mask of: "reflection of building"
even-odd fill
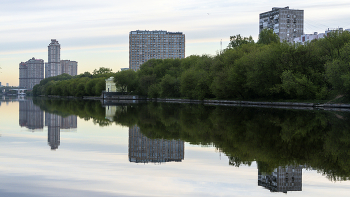
[[[259,33],[264,29],[272,29],[274,33],[275,33],[280,37],[280,41],[286,40],[288,42],[293,42],[294,38],[299,37],[303,34],[304,26],[304,10],[299,10],[289,9],[289,7],[281,8],[273,7],[272,11],[264,12],[259,15],[260,22],[259,23]]]
[[[61,129],[66,129],[77,128],[77,116],[72,115],[72,116],[65,117],[61,117],[60,115],[48,113],[45,113],[45,124],[48,128],[48,143],[50,146],[52,150],[53,150],[57,149],[60,144],[60,133]]]
[[[159,31],[146,31],[148,30],[142,31],[138,30],[136,31],[131,31],[129,35],[129,69],[138,70],[143,63],[151,59],[180,59],[185,57],[185,35],[181,32],[169,32],[161,30]]]
[[[114,117],[117,110],[117,106],[106,106],[105,109],[105,118],[112,122]]]
[[[44,125],[44,118],[43,111],[38,106],[34,105],[33,100],[25,100],[19,102],[19,125],[22,127],[26,127],[26,128],[34,130],[39,129],[43,129]]]
[[[25,62],[21,62],[19,65],[19,86],[23,88],[29,89],[33,89],[33,88],[37,83],[38,85],[43,78],[44,80],[44,61],[41,59],[35,59],[33,56],[33,58]]]
[[[73,115],[66,117],[61,117],[61,129],[76,129],[77,127],[77,116]]]
[[[61,116],[57,115],[58,114],[45,113],[45,125],[48,126],[48,143],[51,147],[52,151],[53,150],[57,149],[60,144],[60,130]]]
[[[154,139],[150,139],[146,137],[140,132],[140,128],[136,126],[129,128],[129,161],[137,163],[146,163],[151,162],[155,163],[166,162],[172,162],[170,161],[181,162],[184,158],[184,142],[181,140],[176,140]]]
[[[268,174],[259,170],[258,175],[258,185],[264,187],[268,189],[272,192],[282,192],[287,193],[287,191],[302,191],[302,167],[300,166],[287,166],[285,167],[279,167],[274,170],[271,174]]]

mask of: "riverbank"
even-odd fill
[[[334,103],[326,103],[322,104],[318,103],[293,102],[271,102],[249,101],[222,100],[209,100],[211,99],[203,100],[185,99],[163,98],[151,98],[141,97],[133,95],[123,95],[121,96],[105,99],[101,97],[84,97],[84,99],[95,100],[101,100],[102,104],[117,103],[132,103],[131,100],[140,101],[164,102],[169,103],[191,103],[211,105],[235,106],[257,107],[276,108],[302,109],[313,109],[317,108],[328,109],[332,109],[344,111],[350,111],[350,104]]]

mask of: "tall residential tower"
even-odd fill
[[[138,70],[142,64],[150,59],[173,59],[178,58],[180,59],[185,57],[185,35],[181,32],[169,32],[161,30],[157,31],[138,30],[136,31],[131,31],[129,34],[129,69]]]
[[[45,64],[45,78],[56,76],[62,74],[62,72],[60,60],[60,45],[56,39],[51,39],[51,42],[48,47],[48,62],[46,66]]]
[[[293,42],[294,38],[299,37],[304,34],[304,10],[299,10],[289,9],[289,7],[281,8],[273,7],[272,11],[264,12],[259,15],[259,33],[266,28],[271,29],[280,37],[280,41],[284,40],[288,42]]]

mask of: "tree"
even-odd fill
[[[103,67],[101,67],[97,70],[96,68],[93,72],[93,75],[104,74],[113,72],[112,71],[112,69]]]
[[[280,39],[278,35],[274,33],[272,29],[264,29],[260,32],[259,37],[259,39],[257,43],[258,44],[264,44],[279,43],[280,41]]]
[[[118,72],[114,75],[114,82],[116,83],[116,87],[120,88],[121,92],[124,92],[129,91],[127,92],[135,91],[137,88],[137,75],[135,71],[130,69],[128,70],[126,70]]]
[[[252,36],[246,37],[241,37],[241,35],[239,34],[235,36],[230,36],[230,42],[228,46],[230,48],[236,48],[241,46],[245,44],[254,44],[254,40],[253,40]]]

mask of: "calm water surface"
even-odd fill
[[[97,101],[30,99],[7,98],[3,97],[0,103],[0,174],[0,196],[32,197],[51,196],[276,196],[349,196],[350,192],[350,112],[314,110],[295,110],[211,106],[180,104],[131,103],[103,105]]]

